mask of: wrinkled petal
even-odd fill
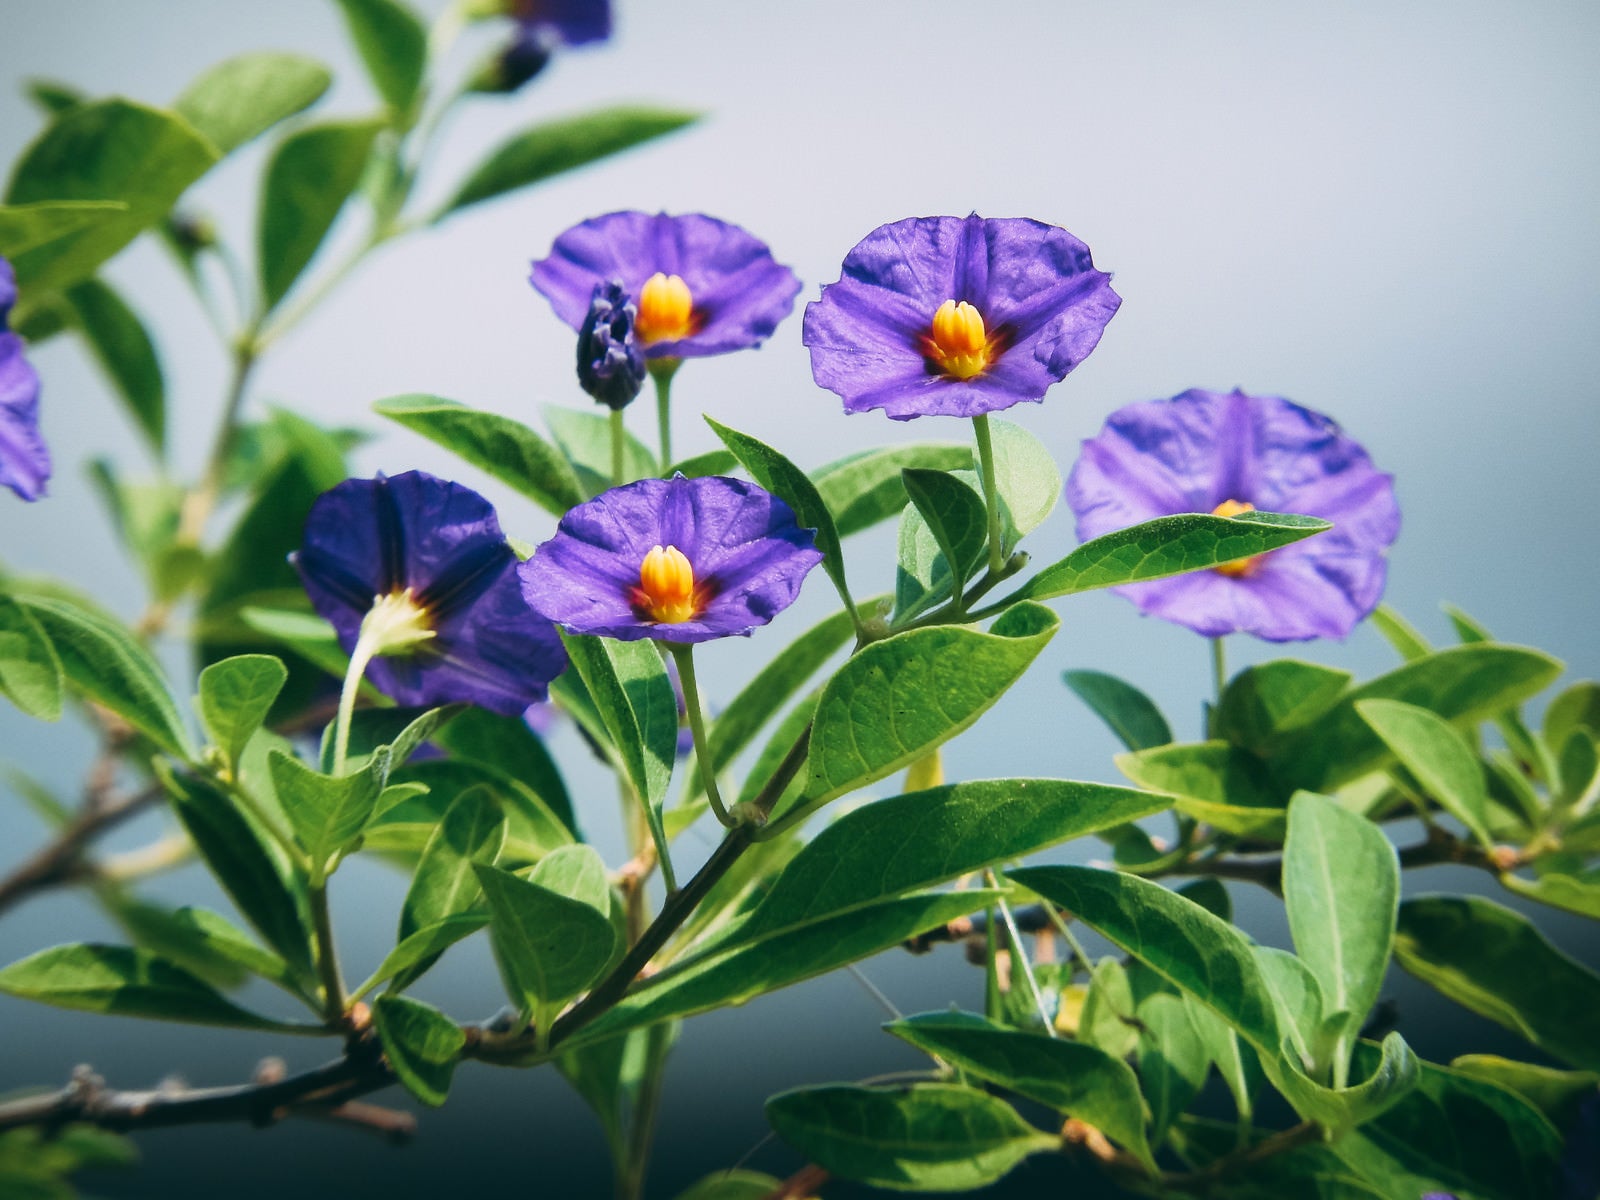
[[[48,450],[38,428],[39,379],[25,356],[21,339],[7,329],[6,323],[17,296],[14,272],[10,263],[0,256],[0,485],[8,486],[22,499],[32,501],[41,498],[51,473],[51,463]]]
[[[613,489],[570,511],[561,521],[555,536],[519,567],[524,596],[532,609],[571,632],[631,640],[646,638],[695,643],[723,636],[748,634],[794,602],[806,574],[821,560],[810,531],[801,529],[788,506],[756,485],[724,477],[686,478],[679,475],[670,480],[648,479]],[[675,623],[659,623],[635,608],[632,597],[645,556],[657,546],[675,546],[687,559],[707,599],[692,619]]]
[[[548,257],[533,264],[529,281],[550,301],[558,316],[576,330],[582,325],[596,282],[617,281],[636,301],[645,282],[656,273],[680,276],[690,290],[699,327],[690,337],[648,344],[645,357],[700,357],[755,347],[768,338],[790,311],[802,285],[792,271],[775,261],[766,245],[739,227],[702,214],[671,215],[624,211],[593,218],[567,230],[557,238]]]
[[[1113,414],[1100,434],[1086,441],[1065,490],[1082,541],[1164,515],[1211,511],[1229,499],[1263,510],[1307,514],[1333,521],[1334,529],[1264,555],[1249,574],[1235,577],[1209,571],[1116,588],[1144,613],[1179,623],[1208,637],[1243,631],[1272,642],[1344,637],[1378,605],[1386,579],[1386,551],[1398,535],[1400,519],[1390,476],[1374,469],[1365,451],[1328,418],[1280,398],[1192,390],[1173,399],[1130,405]]]
[[[927,415],[975,416],[1038,400],[1091,352],[1120,303],[1107,274],[1094,269],[1088,247],[1065,230],[1025,218],[986,219],[976,216],[911,218],[880,227],[857,244],[845,258],[840,280],[823,288],[820,299],[807,305],[801,338],[811,351],[814,381],[841,396],[848,413],[880,408],[894,420]],[[938,306],[951,299],[976,306],[995,345],[995,358],[983,373],[964,380],[945,374],[925,356],[923,341]]]

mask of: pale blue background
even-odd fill
[[[483,486],[516,536],[544,538],[550,520],[409,434],[382,429],[366,408],[378,396],[423,389],[532,420],[539,404],[583,402],[570,380],[571,336],[525,283],[526,265],[569,223],[613,208],[703,210],[747,226],[800,274],[812,299],[852,244],[879,223],[914,214],[1028,215],[1065,226],[1088,242],[1125,300],[1096,354],[1038,406],[1008,412],[1047,441],[1063,468],[1114,407],[1199,386],[1279,393],[1338,418],[1396,478],[1406,523],[1393,555],[1389,600],[1441,642],[1450,636],[1437,602],[1455,601],[1505,639],[1545,647],[1583,678],[1599,673],[1595,344],[1600,322],[1600,9],[1587,3],[786,3],[622,3],[612,45],[563,57],[529,93],[461,114],[432,175],[437,196],[504,134],[541,116],[630,97],[706,110],[703,125],[658,145],[466,215],[381,255],[265,363],[253,394],[327,421],[357,423],[383,435],[358,455],[362,471],[426,467]],[[148,1136],[145,1174],[96,1184],[106,1194],[169,1194],[185,1176],[198,1194],[269,1195],[285,1186],[363,1195],[449,1175],[575,1196],[605,1190],[599,1134],[555,1078],[464,1070],[451,1108],[425,1119],[423,1141],[399,1154],[323,1129]],[[169,101],[202,66],[247,48],[292,48],[324,58],[341,77],[321,112],[359,115],[372,101],[331,3],[218,4],[213,0],[0,0],[0,162],[11,162],[40,126],[14,85],[33,74],[155,102]],[[736,1158],[762,1137],[761,1097],[784,1086],[916,1065],[876,1029],[879,1009],[843,975],[689,1027],[670,1079],[661,1133],[681,1150],[660,1164],[660,1195]],[[1204,646],[1186,631],[1142,620],[1114,596],[1063,603],[1064,626],[1028,682],[947,753],[952,778],[1031,773],[1114,780],[1113,743],[1057,683],[1067,666],[1117,671],[1153,692],[1189,737],[1208,678]],[[0,557],[10,567],[54,571],[106,595],[130,617],[143,605],[136,578],[107,533],[79,464],[106,453],[137,473],[144,451],[92,368],[65,337],[39,349],[44,428],[59,461],[50,499],[30,508],[0,494]],[[695,409],[776,443],[807,467],[880,439],[967,436],[955,422],[848,417],[811,383],[796,313],[762,352],[690,364],[679,377],[677,435],[681,449],[708,448]],[[317,1045],[58,1014],[8,1001],[2,1086],[58,1080],[80,1059],[131,1087],[178,1068],[196,1084],[236,1080],[268,1051],[308,1066],[326,1053]],[[225,359],[162,253],[141,244],[108,271],[150,320],[166,354],[176,460],[192,471],[204,455],[224,378]],[[405,881],[360,865],[337,877],[334,898],[353,975],[382,954]],[[903,1009],[978,1002],[978,976],[949,951],[929,960],[890,956],[869,968]],[[26,722],[0,711],[0,755],[70,793],[90,751],[76,730]],[[0,925],[0,961],[60,940],[113,935],[91,907],[61,899],[31,903]],[[714,696],[730,690],[832,600],[820,576],[771,637],[711,647],[701,658]],[[248,252],[260,149],[239,155],[191,196]],[[487,952],[461,950],[424,993],[463,1018],[488,1014],[500,1001]],[[1422,1052],[1443,1057],[1494,1036],[1450,1008],[1405,1026]],[[612,797],[563,735],[588,824],[615,857]],[[1346,644],[1305,647],[1306,656],[1371,675],[1392,658],[1365,628]],[[848,547],[858,591],[888,585],[890,540],[867,537]],[[0,821],[8,864],[39,841],[37,825],[9,799]],[[1600,954],[1576,921],[1550,921],[1557,942],[1592,963]],[[1061,512],[1034,539],[1045,562],[1074,544]],[[188,901],[208,886],[193,869],[161,882],[156,893]],[[1245,922],[1265,939],[1282,935],[1276,905],[1257,905]],[[1413,880],[1421,888],[1469,887],[1472,880],[1439,868]],[[1270,651],[1234,638],[1236,664]],[[648,438],[653,416],[644,404],[629,419]],[[794,1157],[769,1147],[765,1159],[781,1172]],[[1396,979],[1403,1003],[1420,1003],[1418,989]]]

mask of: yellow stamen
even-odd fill
[[[1221,564],[1213,568],[1219,574],[1232,578],[1242,578],[1253,574],[1258,568],[1264,555],[1255,555],[1237,561]],[[1255,511],[1255,506],[1249,503],[1228,498],[1213,509],[1213,514],[1224,517],[1232,517],[1245,513]]]
[[[940,306],[933,316],[929,332],[924,339],[924,354],[947,376],[961,380],[968,380],[981,374],[991,365],[993,345],[987,335],[982,314],[968,302],[949,299]]]
[[[416,600],[411,587],[385,595],[376,596],[372,607],[363,619],[360,634],[361,640],[370,640],[374,657],[410,653],[421,643],[436,636],[430,625],[432,615]]]
[[[694,334],[698,323],[690,290],[682,277],[657,272],[646,281],[639,293],[634,331],[637,338],[644,343],[678,340]]]
[[[658,623],[675,624],[691,620],[698,615],[706,598],[702,588],[697,587],[692,566],[684,554],[675,547],[655,545],[646,556],[640,568],[640,584],[631,597],[633,604]]]

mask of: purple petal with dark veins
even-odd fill
[[[13,269],[7,260],[0,258],[0,485],[9,486],[22,500],[33,501],[42,497],[52,469],[49,452],[38,428],[39,379],[36,373],[25,357],[21,338],[7,330],[6,323],[17,294]]]

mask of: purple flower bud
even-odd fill
[[[614,410],[622,410],[638,396],[646,376],[645,359],[635,336],[636,308],[620,283],[611,281],[595,284],[588,312],[579,329],[577,351],[577,373],[580,384],[596,401]]]

